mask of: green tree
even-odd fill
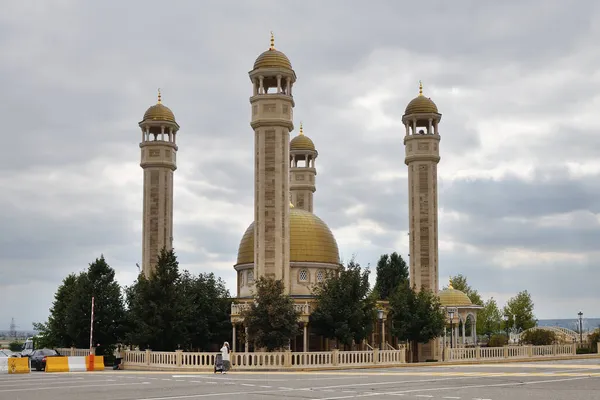
[[[397,253],[395,252],[390,255],[386,254],[381,255],[376,268],[376,281],[374,290],[380,300],[387,300],[395,291],[399,284],[407,282],[409,278],[409,269],[404,259]]]
[[[464,292],[469,298],[473,304],[480,305],[484,305],[483,301],[477,290],[473,289],[467,282],[467,278],[461,274],[457,275],[452,277],[451,276],[450,281],[454,289]]]
[[[413,361],[418,361],[418,343],[427,343],[431,340],[442,335],[446,321],[445,314],[442,308],[438,297],[430,290],[422,288],[418,293],[407,284],[403,284],[398,286],[397,290],[390,299],[390,303],[392,326],[392,332],[399,340],[403,340],[411,342],[413,351]]]
[[[310,317],[311,326],[314,332],[328,339],[336,341],[336,345],[341,345],[349,346],[353,343],[360,343],[371,333],[376,316],[376,299],[370,295],[369,270],[363,269],[353,258],[346,267],[341,266],[337,274],[333,275],[316,286],[313,291],[316,302],[316,307]]]
[[[121,338],[123,334],[123,324],[125,320],[125,312],[121,288],[115,280],[115,272],[107,263],[102,256],[89,265],[88,269],[78,275],[72,274],[68,275],[58,289],[46,323],[34,323],[34,329],[41,331],[38,346],[43,344],[50,347],[71,347],[88,348],[90,341],[91,300],[94,296],[94,345],[100,344],[96,354],[109,354],[114,346]]]
[[[179,290],[181,297],[182,316],[186,335],[181,346],[187,349],[196,349],[200,351],[211,351],[211,346],[228,339],[231,335],[231,324],[230,320],[231,300],[229,293],[223,281],[212,273],[203,273],[195,277],[184,271],[181,275]]]
[[[124,333],[125,311],[121,287],[115,280],[115,271],[107,264],[106,259],[102,256],[89,265],[88,270],[77,277],[77,283],[74,288],[67,310],[69,320],[67,324],[67,333],[73,340],[73,346],[80,348],[88,348],[90,344],[90,327],[92,298],[94,298],[93,345],[97,346],[96,354],[103,355],[110,355],[116,343],[120,341]]]
[[[485,302],[482,309],[480,309],[477,315],[477,330],[478,334],[487,336],[489,341],[492,335],[499,333],[502,329],[503,315],[494,298],[491,298]]]
[[[508,300],[508,301],[504,308],[504,313],[508,320],[508,328],[513,330],[518,333],[522,332],[537,325],[537,321],[534,314],[534,304],[530,294],[526,290],[520,292],[515,296]]]
[[[251,341],[253,341],[258,348],[265,348],[269,351],[281,350],[289,346],[290,340],[299,334],[298,320],[299,314],[295,309],[293,299],[289,296],[285,294],[285,288],[282,280],[275,280],[271,278],[260,277],[255,283],[255,287],[254,302],[250,303],[250,307],[243,312],[244,321],[248,328],[248,334]]]
[[[167,250],[163,248],[158,258],[156,267],[148,280],[143,273],[139,275],[137,281],[125,290],[128,308],[128,326],[129,330],[128,339],[130,343],[139,345],[143,349],[148,348],[161,351],[172,351],[189,342],[187,329],[192,321],[189,320],[190,314],[186,313],[189,303],[181,300],[186,296],[181,290],[181,278],[177,258],[173,250]]]
[[[43,347],[70,347],[75,345],[75,339],[69,335],[68,328],[71,323],[70,317],[68,313],[68,309],[72,301],[78,281],[77,275],[73,274],[69,274],[58,288],[55,294],[53,304],[49,311],[48,321],[45,323],[34,323],[34,329],[38,331],[43,335],[45,339]]]

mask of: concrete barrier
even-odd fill
[[[104,358],[105,357],[101,356],[89,355],[91,356],[86,356],[86,361],[87,371],[103,371],[105,367],[104,366]]]
[[[46,372],[74,372],[97,371],[104,371],[104,360],[103,356],[95,356],[91,355],[86,357],[81,356],[75,357],[62,356],[56,357],[48,357],[46,361]]]
[[[69,365],[68,361],[69,357],[61,356],[54,357],[47,357],[46,362],[45,372],[50,372],[48,373],[57,372],[69,372]]]
[[[9,374],[17,374],[30,373],[29,360],[28,358],[22,358],[13,357],[9,358],[0,358],[0,374],[8,373]]]

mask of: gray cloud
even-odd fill
[[[301,122],[319,150],[315,211],[334,231],[344,260],[355,254],[362,265],[374,264],[381,253],[396,251],[407,254],[407,190],[401,117],[408,102],[417,94],[417,80],[424,80],[426,95],[434,99],[443,115],[440,174],[440,277],[463,272],[477,289],[503,300],[523,289],[531,290],[540,317],[559,317],[573,315],[576,302],[599,302],[590,283],[599,280],[592,263],[599,237],[598,147],[597,120],[600,52],[592,38],[598,37],[600,6],[588,0],[575,9],[561,1],[509,1],[492,3],[429,1],[416,6],[390,1],[349,5],[342,1],[292,3],[275,7],[268,0],[224,6],[220,1],[182,1],[168,6],[158,1],[83,3],[66,0],[31,7],[20,1],[9,2],[0,16],[0,85],[4,94],[0,110],[6,146],[0,164],[0,328],[18,316],[37,321],[45,319],[56,286],[69,272],[82,270],[103,252],[124,285],[133,282],[141,254],[141,170],[139,166],[139,121],[161,86],[165,104],[173,109],[181,126],[175,193],[175,245],[182,266],[195,272],[214,271],[235,288],[233,268],[238,244],[253,215],[253,137],[249,123],[251,85],[247,75],[256,56],[268,47],[268,30],[276,31],[276,45],[289,56],[297,72],[295,123]],[[16,299],[23,291],[37,294],[24,300]],[[31,321],[17,321],[24,328]]]

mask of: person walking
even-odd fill
[[[231,365],[230,360],[230,352],[229,343],[225,342],[220,350],[222,355],[223,365],[223,372],[221,373],[226,374],[228,370],[229,371]]]
[[[122,369],[122,360],[123,356],[122,354],[121,345],[119,344],[115,349],[113,355],[114,355],[114,359],[113,370],[117,370]]]

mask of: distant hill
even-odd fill
[[[579,320],[575,319],[542,319],[538,321],[538,326],[553,326],[565,328],[577,331],[579,330]],[[600,326],[600,318],[584,318],[582,322],[584,332],[594,330]]]

